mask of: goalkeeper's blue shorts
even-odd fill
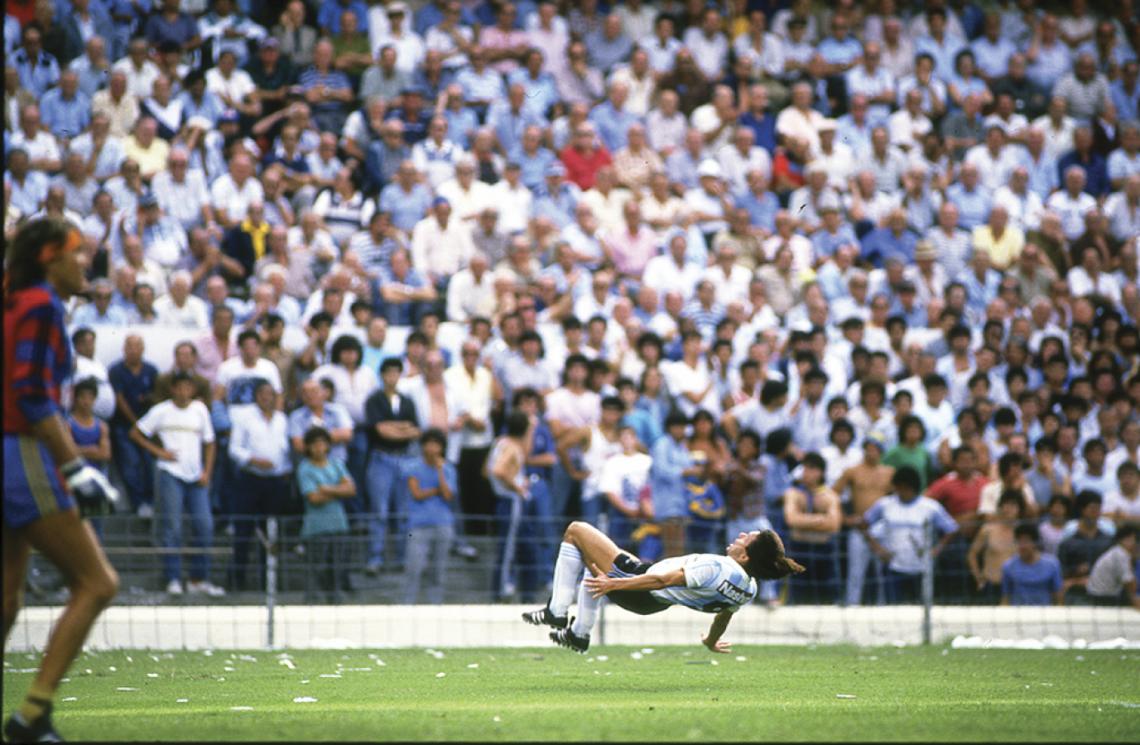
[[[64,486],[61,474],[45,446],[33,436],[5,433],[4,437],[3,524],[10,529],[18,529],[46,516],[74,508],[76,504]]]

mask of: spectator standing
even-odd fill
[[[152,404],[154,387],[158,374],[157,368],[143,358],[145,346],[141,336],[130,334],[125,338],[122,359],[109,369],[108,376],[116,396],[116,410],[111,422],[111,428],[115,461],[129,498],[130,508],[143,519],[153,518],[153,463],[149,454],[130,437],[131,430]]]
[[[407,555],[404,579],[404,603],[411,605],[418,603],[421,578],[425,570],[430,570],[430,583],[427,588],[427,601],[432,604],[442,604],[447,559],[455,533],[453,505],[458,491],[456,468],[445,457],[448,436],[441,430],[433,427],[424,431],[419,440],[421,453],[419,459],[405,471],[406,487],[409,493]]]
[[[298,465],[296,475],[298,490],[304,502],[304,514],[300,536],[306,541],[306,554],[309,570],[306,574],[306,602],[314,602],[317,596],[313,588],[313,579],[329,601],[335,604],[343,601],[345,593],[351,590],[348,580],[348,549],[349,525],[343,502],[355,496],[356,486],[342,459],[330,454],[332,440],[328,431],[315,424],[305,430],[302,439],[304,457]]]
[[[397,391],[397,385],[403,371],[403,362],[395,357],[382,361],[380,368],[382,387],[371,394],[365,403],[365,416],[369,437],[369,456],[367,468],[367,486],[369,501],[369,547],[366,571],[375,576],[384,564],[389,517],[391,515],[397,525],[396,536],[402,536],[407,510],[405,472],[413,464],[414,446],[421,433],[417,423],[417,413],[411,399]],[[404,543],[398,538],[396,542],[396,563],[402,563]]]
[[[804,558],[810,568],[803,581],[794,580],[789,584],[790,599],[813,604],[832,604],[838,599],[839,579],[838,533],[841,527],[841,514],[839,497],[823,482],[827,464],[818,453],[810,452],[805,456],[801,466],[801,476],[784,495],[784,511],[791,538],[790,550],[795,547],[794,553]]]
[[[1098,558],[1091,570],[1087,585],[1088,596],[1094,605],[1130,605],[1133,609],[1140,610],[1140,597],[1137,593],[1137,583],[1134,566],[1140,557],[1137,540],[1137,529],[1131,526],[1120,529],[1115,536],[1114,545]]]
[[[1055,556],[1040,551],[1040,534],[1035,524],[1020,524],[1014,530],[1016,554],[1005,562],[1002,568],[1001,605],[1063,605],[1064,597],[1061,567]]]
[[[213,525],[208,488],[215,461],[215,436],[206,404],[195,398],[195,379],[189,372],[178,371],[171,378],[171,398],[156,404],[140,418],[131,432],[132,440],[156,459],[158,472],[157,493],[159,504],[159,532],[162,545],[168,552],[163,557],[163,569],[167,595],[182,595],[181,554],[184,513],[190,522],[193,550],[186,592],[214,597],[224,596],[224,590],[209,581],[210,558],[208,553],[212,544]]]
[[[268,380],[260,380],[252,387],[253,403],[232,412],[233,427],[229,444],[229,456],[238,474],[232,510],[234,531],[234,553],[229,575],[232,590],[242,591],[248,589],[246,584],[249,551],[255,529],[264,527],[264,519],[288,513],[292,490],[289,477],[292,467],[286,416],[277,409],[278,390]],[[263,562],[259,562],[258,576],[262,577]],[[257,588],[264,587],[264,582],[259,582]]]

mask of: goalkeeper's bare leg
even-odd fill
[[[76,509],[72,509],[47,515],[19,529],[3,528],[3,615],[5,647],[21,606],[29,552],[33,547],[61,571],[69,590],[68,600],[49,637],[39,670],[17,715],[21,722],[32,725],[42,718],[50,722],[52,699],[63,677],[77,655],[97,617],[113,599],[118,589],[118,577],[105,556],[90,525],[81,520]]]

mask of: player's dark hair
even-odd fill
[[[54,218],[44,218],[31,221],[21,227],[5,252],[4,269],[4,285],[7,291],[19,290],[44,281],[46,277],[46,262],[40,257],[44,249],[53,244],[60,248],[66,243],[69,234],[77,229],[65,220]]]
[[[771,580],[780,579],[791,574],[804,572],[806,568],[785,555],[784,548],[777,535],[773,530],[764,530],[747,547],[747,561],[744,567],[746,572],[753,578]]]

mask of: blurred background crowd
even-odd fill
[[[153,522],[167,592],[217,596],[244,587],[262,517],[303,514],[296,528],[328,594],[351,591],[350,571],[404,571],[405,598],[440,601],[448,563],[479,557],[479,537],[492,536],[494,598],[543,598],[560,532],[570,518],[603,523],[621,544],[645,558],[721,549],[738,531],[774,526],[810,571],[785,588],[765,587],[766,602],[904,602],[917,599],[925,552],[936,554],[938,597],[985,602],[1135,602],[1136,523],[1140,522],[1140,259],[1140,24],[1134,2],[919,0],[544,1],[10,0],[5,15],[4,234],[36,216],[63,217],[83,230],[91,291],[68,306],[77,360],[71,426],[87,457],[112,468],[126,495],[120,510]],[[496,436],[518,439],[531,452],[517,485],[495,470]],[[234,543],[224,582],[201,551],[183,572],[178,546],[206,548],[224,531]],[[513,411],[527,414],[527,432],[508,429]],[[350,555],[344,535],[367,547]]]

